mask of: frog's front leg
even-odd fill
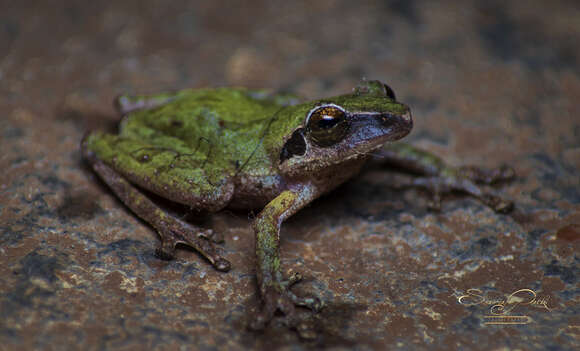
[[[454,168],[448,165],[438,157],[428,152],[403,143],[388,144],[380,151],[378,157],[381,162],[390,164],[419,175],[412,180],[412,185],[427,189],[432,195],[432,201],[430,207],[436,210],[440,209],[441,195],[446,192],[457,191],[464,192],[478,199],[498,213],[508,213],[513,207],[513,203],[503,198],[489,186],[497,183],[512,180],[515,176],[515,172],[511,167],[503,166],[493,169],[485,169],[473,166],[467,166]]]
[[[256,236],[256,250],[258,270],[257,274],[259,290],[263,301],[263,309],[252,326],[255,330],[263,328],[267,322],[271,320],[277,310],[283,312],[288,319],[290,324],[294,323],[295,305],[308,307],[315,311],[321,309],[321,301],[317,298],[299,298],[289,290],[290,286],[299,281],[301,277],[296,274],[286,280],[282,274],[279,247],[279,239],[281,223],[317,197],[319,193],[315,186],[310,184],[303,184],[284,191],[269,203],[259,214],[255,220],[254,225]]]

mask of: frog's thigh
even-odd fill
[[[203,165],[208,162],[206,155],[186,154],[164,147],[153,146],[137,140],[122,138],[114,135],[95,133],[87,136],[83,142],[84,153],[91,152],[97,158],[102,161],[132,183],[172,201],[187,205],[195,209],[216,212],[227,206],[234,193],[234,186],[226,172],[219,172]]]
[[[205,239],[212,231],[204,231],[169,214],[160,208],[119,173],[97,157],[96,153],[90,148],[90,135],[83,143],[83,150],[84,156],[89,162],[95,171],[110,187],[126,206],[130,208],[134,213],[155,228],[159,234],[162,242],[156,252],[160,258],[169,259],[174,257],[175,247],[180,243],[191,246],[210,261],[215,268],[221,271],[229,271],[231,264],[225,258],[221,257],[213,243]]]

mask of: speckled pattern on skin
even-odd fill
[[[580,346],[579,278],[580,216],[580,108],[576,97],[580,95],[580,8],[572,1],[481,2],[345,1],[252,2],[252,6],[238,8],[225,1],[201,2],[177,1],[162,5],[152,1],[87,2],[66,0],[54,4],[42,1],[10,2],[0,13],[0,170],[0,349],[154,349],[241,349],[333,347],[343,349],[569,349]],[[121,93],[149,93],[190,87],[243,86],[292,92],[312,99],[339,94],[352,88],[362,76],[384,80],[412,110],[416,126],[407,140],[440,155],[454,165],[473,164],[490,167],[505,163],[515,168],[519,177],[501,190],[517,204],[511,215],[499,215],[475,200],[460,196],[447,196],[439,213],[427,211],[428,197],[419,190],[402,188],[406,176],[374,168],[296,214],[282,229],[282,265],[301,272],[307,281],[295,287],[297,295],[318,295],[328,303],[319,315],[303,314],[319,333],[314,341],[301,341],[295,332],[274,323],[264,333],[247,331],[248,316],[257,305],[254,239],[247,213],[221,213],[200,224],[224,236],[223,254],[233,263],[230,273],[220,273],[190,249],[178,250],[176,260],[166,262],[153,257],[158,236],[130,213],[81,161],[79,143],[86,129],[111,129],[119,119],[110,102]],[[537,304],[518,306],[509,315],[530,316],[528,325],[488,325],[491,303],[521,289],[530,289],[538,294]],[[468,306],[458,302],[472,288],[489,298],[483,304]]]

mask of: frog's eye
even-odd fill
[[[319,146],[324,147],[329,147],[341,141],[346,135],[349,129],[350,125],[346,117],[345,111],[341,108],[335,105],[324,105],[326,106],[321,106],[311,111],[306,120],[306,126],[307,134],[312,141]]]
[[[385,90],[386,96],[394,100],[396,100],[396,97],[394,92],[387,84],[383,84]]]

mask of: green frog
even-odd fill
[[[433,194],[433,207],[438,207],[441,193],[459,190],[477,198],[498,212],[508,212],[512,203],[503,199],[487,185],[512,178],[514,174],[509,166],[488,170],[472,167],[451,168],[435,156],[406,144],[392,143],[406,136],[412,130],[413,122],[409,107],[397,100],[392,89],[378,80],[362,81],[351,93],[302,103],[295,96],[270,94],[265,91],[240,88],[197,89],[149,96],[121,96],[116,101],[118,109],[123,116],[118,134],[95,132],[87,134],[82,143],[82,153],[94,170],[113,191],[133,212],[151,225],[159,234],[162,242],[155,252],[159,258],[172,259],[177,243],[189,245],[200,253],[219,271],[228,271],[231,267],[230,262],[220,255],[215,244],[216,233],[200,228],[171,214],[156,204],[144,190],[200,212],[215,212],[225,209],[261,209],[254,221],[258,289],[264,305],[252,324],[255,329],[263,328],[279,309],[290,320],[294,319],[296,305],[309,307],[317,312],[323,304],[317,297],[298,297],[289,288],[301,279],[299,273],[287,278],[282,272],[280,256],[280,227],[285,220],[316,199],[356,175],[371,158],[398,165],[419,175],[413,179],[413,184],[427,189]]]

